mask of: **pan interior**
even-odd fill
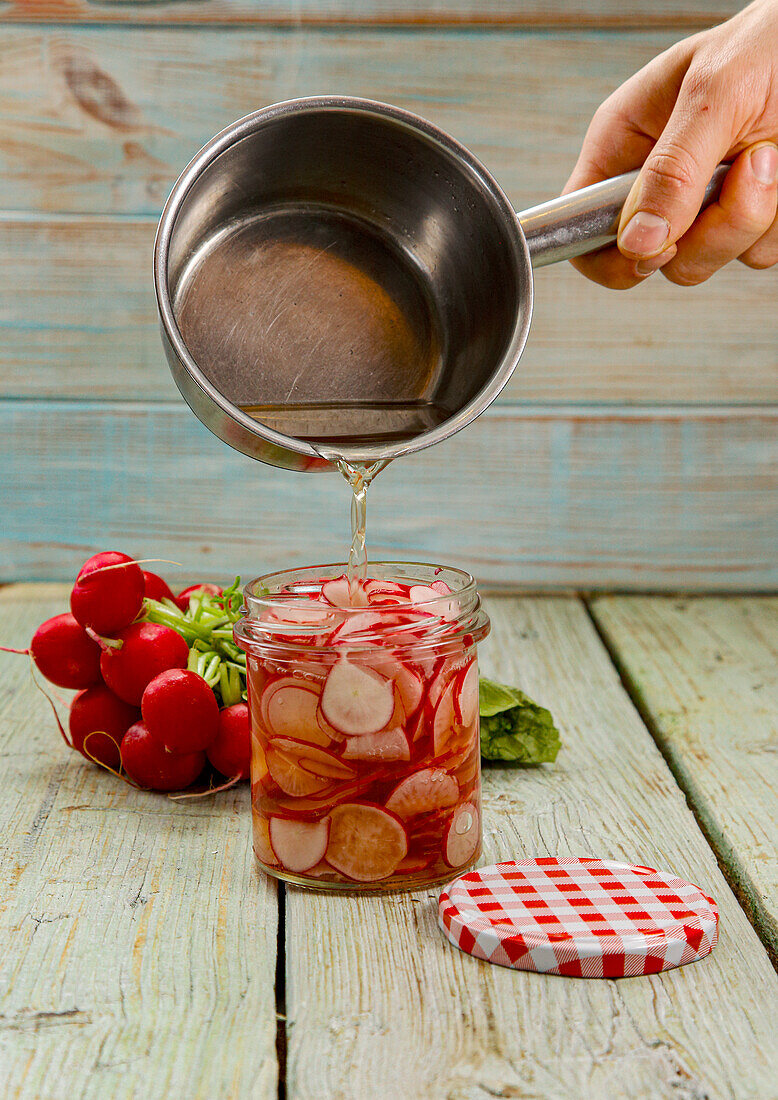
[[[325,105],[268,116],[209,159],[193,178],[177,209],[169,245],[168,292],[181,338],[201,374],[233,405],[284,436],[367,451],[410,440],[452,421],[482,393],[493,394],[495,377],[504,381],[518,356],[517,321],[528,317],[532,278],[514,216],[488,179],[436,136],[376,110],[331,108]]]
[[[238,221],[208,238],[192,257],[178,286],[174,306],[184,341],[205,374],[230,401],[261,422],[288,436],[332,445],[357,446],[406,440],[444,421],[448,411],[434,400],[443,365],[441,329],[430,291],[414,262],[373,226],[338,209],[309,203],[287,204]]]

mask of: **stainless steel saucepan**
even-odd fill
[[[327,96],[279,103],[242,118],[213,138],[192,160],[174,186],[161,217],[155,246],[154,275],[164,346],[177,386],[201,422],[232,447],[264,462],[292,469],[320,469],[331,454],[366,462],[395,458],[440,442],[474,420],[498,395],[515,369],[527,339],[533,306],[533,269],[598,249],[614,241],[620,213],[637,173],[631,173],[516,213],[495,180],[467,149],[429,122],[393,106],[349,97]],[[721,165],[710,182],[706,203],[717,195],[728,166]]]

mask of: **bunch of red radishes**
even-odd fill
[[[70,598],[71,611],[49,619],[37,629],[28,651],[40,672],[55,686],[80,690],[70,705],[67,743],[90,760],[126,776],[139,787],[161,791],[184,790],[200,778],[208,763],[229,780],[248,778],[250,765],[249,719],[245,688],[245,657],[232,641],[232,626],[238,615],[237,581],[226,593],[214,585],[193,585],[175,596],[164,580],[124,554],[108,550],[91,557],[79,571]]]

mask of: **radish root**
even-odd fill
[[[222,785],[215,787],[209,787],[206,791],[177,794],[168,794],[169,799],[175,801],[179,801],[187,799],[194,799],[207,797],[233,788],[241,781],[242,776],[238,775],[230,779]]]
[[[145,790],[129,778],[123,771],[123,765],[121,755],[121,747],[117,746],[119,750],[120,762],[120,769],[116,770],[98,759],[89,752],[88,745],[90,738],[97,735],[112,736],[105,731],[95,730],[87,734],[83,743],[83,752],[90,760],[101,768],[109,772],[130,786],[137,790]]]

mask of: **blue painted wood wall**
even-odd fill
[[[431,118],[474,148],[520,208],[559,193],[593,111],[609,92],[666,45],[740,7],[724,0],[529,0],[300,0],[180,0],[164,4],[79,0],[15,0],[0,14],[0,580],[69,578],[89,551],[110,545],[140,556],[175,557],[188,575],[254,574],[288,564],[342,558],[347,546],[348,492],[337,476],[292,475],[253,463],[208,434],[185,408],[170,379],[157,335],[150,267],[155,220],[172,182],[194,151],[222,126],[267,102],[332,90],[392,101]],[[461,564],[486,584],[518,587],[756,589],[775,587],[778,570],[778,272],[753,272],[735,265],[704,286],[683,291],[656,277],[629,295],[604,291],[562,267],[539,273],[532,339],[518,372],[495,408],[457,439],[389,469],[372,490],[369,535],[374,554]]]

